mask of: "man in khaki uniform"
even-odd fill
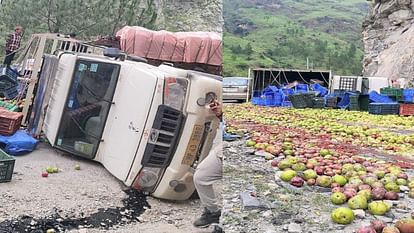
[[[214,182],[222,179],[222,160],[223,158],[222,145],[221,141],[214,146],[207,157],[200,163],[195,172],[194,177],[194,184],[200,198],[201,202],[205,208],[203,213],[193,224],[197,227],[207,227],[213,223],[218,223],[221,215],[221,211],[219,208],[213,186]],[[215,113],[218,118],[222,119],[222,110],[221,105],[215,102],[210,105],[211,110]],[[219,133],[220,141],[222,138],[222,131],[220,128]]]

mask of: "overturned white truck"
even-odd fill
[[[71,51],[60,52],[55,55],[44,55],[37,87],[36,95],[28,122],[29,130],[33,133],[42,131],[52,146],[66,152],[101,163],[107,170],[126,185],[149,193],[158,198],[174,200],[184,200],[189,198],[195,190],[192,178],[197,164],[209,154],[219,123],[217,118],[208,107],[213,100],[221,101],[222,81],[221,77],[200,72],[180,69],[165,65],[155,66],[147,64],[140,58],[127,56],[112,49],[102,55],[78,53]]]

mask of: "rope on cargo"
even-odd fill
[[[134,43],[132,43],[133,48],[132,49],[132,50],[134,54],[135,48],[136,34],[136,32],[134,32],[134,38],[133,39]],[[126,51],[126,44],[127,46],[126,42],[126,38],[124,41],[124,47]]]
[[[309,84],[311,84],[305,80],[299,71],[297,71],[297,72],[304,83]]]
[[[328,84],[329,87],[329,83],[325,78],[322,72],[320,72],[321,75],[326,84]]]
[[[210,59],[212,50],[211,48],[213,47],[213,43],[212,40],[209,40],[209,48],[211,49],[208,49],[208,54],[206,63],[208,63]]]
[[[178,40],[179,39],[175,38],[175,43],[174,48],[172,52],[170,58],[170,60],[171,62],[175,53],[175,51],[177,47]]]
[[[148,57],[148,55],[151,50],[152,45],[154,40],[154,33],[152,33],[152,36],[150,42],[149,49],[148,49],[145,57]]]
[[[277,81],[277,79],[280,75],[280,70],[277,76],[276,77],[274,76],[272,71],[270,71],[271,75],[273,79],[273,82],[274,80],[279,87],[282,85]]]
[[[215,48],[213,54],[212,52],[211,56],[208,57],[207,63],[209,63],[211,59],[220,47],[222,47],[223,41],[220,41],[219,45]]]
[[[289,84],[289,82],[286,76],[284,71],[282,69],[281,73],[282,72],[284,77],[287,84],[288,86]]]
[[[158,55],[158,58],[161,56],[163,49],[165,41],[166,36],[164,36],[163,39],[161,47],[160,52]]]

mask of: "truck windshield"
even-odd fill
[[[73,154],[92,159],[94,158],[101,138],[112,101],[119,74],[120,66],[115,64],[105,63],[86,60],[78,60],[72,80],[71,85],[64,110],[56,144],[57,147]]]

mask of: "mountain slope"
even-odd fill
[[[310,59],[310,67],[317,69],[332,69],[335,73],[344,74],[360,74],[362,69],[361,63],[363,55],[361,38],[362,22],[368,10],[369,6],[366,0],[224,0],[224,17],[225,21],[224,42],[224,53],[225,75],[247,75],[247,67],[272,67],[306,69],[306,59]]]

